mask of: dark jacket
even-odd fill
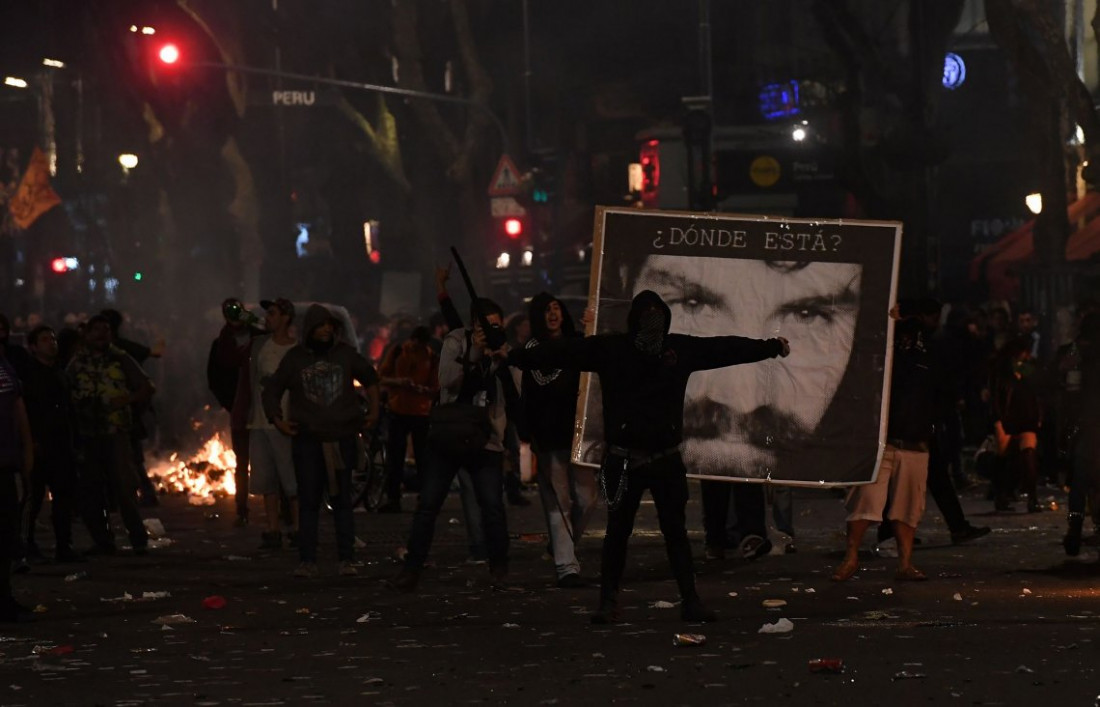
[[[251,400],[251,382],[250,359],[253,339],[266,333],[262,330],[252,326],[247,327],[247,338],[244,331],[224,325],[218,336],[212,343],[207,368],[208,386],[224,409],[230,412],[231,430],[246,430],[250,416]]]
[[[262,400],[265,414],[271,421],[281,414],[280,403],[284,392],[289,391],[289,420],[298,423],[301,431],[322,440],[336,440],[357,434],[365,422],[366,412],[360,397],[355,390],[353,380],[366,387],[378,384],[377,374],[369,362],[350,345],[338,340],[326,351],[316,351],[308,346],[312,332],[332,316],[325,307],[315,304],[307,310],[303,323],[303,343],[295,346],[287,352],[275,373],[262,386]]]
[[[780,355],[783,346],[777,339],[759,340],[734,336],[704,337],[668,334],[672,313],[656,293],[645,291],[635,297],[628,318],[628,332],[581,338],[566,338],[547,342],[533,348],[512,352],[508,363],[525,370],[557,367],[595,372],[600,376],[605,437],[610,444],[640,451],[662,451],[678,446],[682,441],[684,401],[688,380],[692,372],[758,361]],[[655,355],[645,354],[635,347],[634,336],[637,332],[640,313],[654,307],[663,311],[665,336],[661,351]]]
[[[902,441],[907,444],[928,444],[932,437],[936,417],[940,380],[933,369],[933,358],[925,343],[919,322],[915,320],[904,320],[896,324],[887,436],[889,440]]]
[[[69,447],[73,444],[74,418],[68,381],[63,370],[58,365],[50,366],[32,357],[27,366],[23,380],[23,394],[32,436],[36,444],[42,447]],[[62,449],[51,449],[51,451],[65,451]]]
[[[522,379],[522,397],[524,414],[536,452],[569,449],[573,441],[580,375],[579,369],[550,368],[541,370],[535,369],[524,371]],[[525,347],[533,348],[544,342],[555,341],[550,336],[545,323],[545,312],[552,302],[558,302],[562,312],[561,339],[581,338],[582,334],[576,331],[570,315],[564,304],[550,294],[541,293],[533,298],[529,306],[529,318],[532,334]]]

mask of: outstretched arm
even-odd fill
[[[549,341],[533,347],[509,351],[507,364],[523,370],[535,370],[561,368],[584,371],[595,371],[604,366],[610,356],[610,350],[607,337],[571,337]]]
[[[756,362],[774,357],[786,357],[791,352],[788,341],[781,337],[764,340],[733,336],[722,336],[718,337],[687,337],[689,344],[684,348],[688,360],[684,362],[691,370],[706,370],[739,364]]]

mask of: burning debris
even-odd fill
[[[218,496],[234,496],[236,491],[234,473],[236,466],[236,457],[230,446],[224,443],[220,434],[216,434],[207,440],[200,450],[184,461],[179,453],[174,453],[166,460],[153,460],[148,465],[148,472],[162,493],[187,493],[189,503],[193,505],[212,505]]]

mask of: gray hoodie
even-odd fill
[[[265,415],[272,420],[281,414],[280,403],[284,391],[289,391],[289,420],[298,423],[302,432],[325,441],[332,441],[356,434],[362,427],[366,414],[361,398],[355,391],[353,379],[365,387],[377,385],[378,377],[370,363],[352,347],[335,336],[334,343],[326,350],[318,350],[309,346],[311,332],[333,316],[326,307],[315,304],[308,309],[303,322],[303,342],[287,352],[274,375],[263,383],[262,398]]]

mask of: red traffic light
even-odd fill
[[[503,227],[506,234],[509,238],[516,239],[522,235],[523,231],[523,222],[517,218],[509,218],[504,221]]]
[[[56,273],[64,273],[68,271],[68,267],[64,258],[55,258],[51,260],[51,270]]]
[[[175,44],[169,43],[162,46],[158,51],[158,58],[162,63],[170,65],[177,63],[181,56],[179,48]]]

